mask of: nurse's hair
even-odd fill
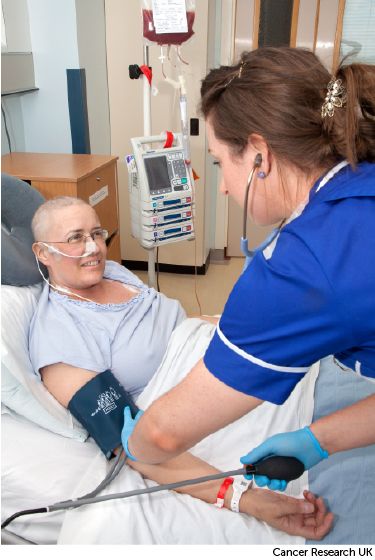
[[[31,227],[35,242],[36,241],[49,241],[46,237],[48,234],[48,230],[51,224],[52,214],[57,210],[71,206],[75,206],[79,205],[91,207],[87,202],[79,198],[67,196],[60,196],[48,200],[41,205],[36,211],[31,222]]]
[[[228,145],[234,154],[240,155],[247,146],[250,135],[255,133],[263,137],[271,151],[280,163],[291,164],[305,173],[310,174],[317,168],[329,168],[345,157],[352,166],[363,160],[375,161],[375,66],[363,64],[341,65],[335,72],[335,80],[340,80],[345,92],[337,98],[342,107],[334,107],[332,116],[322,114],[332,76],[313,53],[305,49],[284,47],[277,48],[265,47],[249,52],[244,52],[238,64],[211,70],[203,81],[201,88],[201,110],[205,118],[209,118],[216,137]]]

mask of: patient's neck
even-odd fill
[[[72,299],[81,300],[86,300],[101,304],[110,304],[123,303],[133,298],[138,292],[140,291],[132,287],[128,287],[120,282],[113,280],[103,278],[97,283],[87,287],[67,286],[57,282],[52,278],[50,281],[54,290],[57,292],[67,296]]]

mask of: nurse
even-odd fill
[[[258,253],[236,283],[205,355],[182,382],[155,402],[143,415],[133,420],[127,412],[122,439],[132,457],[147,463],[159,463],[183,452],[205,437],[239,418],[265,401],[282,404],[314,362],[332,354],[340,367],[357,373],[357,378],[375,381],[375,68],[369,65],[355,64],[339,67],[333,77],[312,52],[291,48],[264,48],[243,54],[238,65],[212,70],[204,80],[201,89],[203,114],[206,120],[209,150],[220,166],[222,175],[221,190],[244,206],[245,192],[251,178],[247,210],[253,221],[261,225],[282,223],[280,233],[268,248]],[[297,456],[308,470],[327,457],[340,451],[368,446],[375,443],[375,383],[370,394],[294,433],[280,435],[266,442],[257,451],[241,458],[245,464],[273,454]],[[285,489],[285,481],[258,481],[275,489]],[[337,396],[331,388],[331,400]],[[249,450],[244,440],[244,453]]]

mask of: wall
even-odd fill
[[[2,98],[2,107],[5,114],[11,145],[12,151],[25,151],[25,138],[23,118],[22,114],[21,97],[19,96],[9,96]],[[5,122],[2,114],[1,123],[1,151],[2,155],[9,153],[10,149],[5,130]]]
[[[86,72],[87,97],[91,147],[92,153],[110,153],[110,130],[106,60],[104,0],[3,0],[5,24],[7,29],[8,50],[32,50],[34,56],[35,80],[38,92],[1,98],[6,115],[13,151],[70,153],[72,149],[67,92],[66,69],[84,67]],[[2,118],[2,154],[7,153],[9,149]]]
[[[328,69],[332,69],[333,60],[334,56],[335,38],[336,33],[339,4],[339,0],[320,0],[318,8],[319,22],[317,28],[317,37],[314,52]]]
[[[110,141],[110,123],[107,76],[106,43],[106,34],[104,0],[76,0],[76,13],[78,46],[79,66],[86,69],[86,78],[87,100],[91,150],[92,154],[107,154],[111,152]]]
[[[36,86],[40,88],[37,93],[26,95],[22,97],[22,108],[25,132],[25,147],[27,152],[39,152],[58,153],[71,152],[71,142],[66,80],[66,69],[79,67],[76,31],[75,0],[28,0],[32,49],[34,56]]]
[[[206,241],[209,249],[218,249],[223,250],[225,246],[226,236],[226,232],[221,223],[225,224],[226,210],[225,206],[226,198],[219,195],[217,187],[219,179],[219,171],[218,166],[214,165],[212,156],[207,153],[205,170],[206,184],[206,193],[211,197],[205,202],[206,222]],[[216,38],[221,36],[221,26],[222,22],[221,13],[221,8],[222,0],[216,0],[215,2],[209,1],[208,8],[208,31],[207,70],[216,67],[220,64],[221,47],[220,42]],[[220,222],[220,227],[217,231],[216,222]]]
[[[6,50],[9,52],[31,52],[31,42],[29,21],[27,5],[27,0],[2,0],[1,4],[3,9],[4,21],[6,30],[7,46]]]
[[[13,9],[4,9],[5,21],[7,32],[8,50],[17,48],[32,50],[34,58],[35,82],[40,91],[3,98],[2,102],[7,118],[8,126],[12,141],[12,151],[43,152],[71,152],[71,142],[66,81],[66,68],[78,68],[78,52],[76,35],[75,0],[26,0],[10,0]],[[4,141],[2,129],[2,153],[9,151],[7,141]],[[4,8],[7,2],[3,0]]]
[[[219,2],[215,2],[216,26],[214,41],[215,47],[215,58],[213,67],[218,67],[222,65],[232,65],[236,57],[235,44],[235,34],[234,32],[236,20],[236,8],[237,2],[233,0],[220,0]],[[220,169],[218,166],[214,166],[210,161],[211,165],[214,169],[215,177],[213,190],[216,203],[215,206],[215,214],[212,218],[212,226],[215,232],[214,243],[211,247],[217,250],[225,251],[228,243],[228,196],[224,195],[219,192],[219,184],[221,180]],[[209,156],[207,160],[212,160]]]
[[[27,0],[2,0],[2,5],[6,30],[7,45],[5,50],[9,52],[27,52],[31,51],[31,41],[29,21],[27,5]],[[20,96],[7,96],[2,98],[2,106],[6,117],[12,148],[21,151],[25,151],[24,125],[23,120],[21,98]],[[1,154],[9,152],[8,140],[5,131],[5,125],[3,116],[2,114],[1,125]]]

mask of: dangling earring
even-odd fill
[[[260,171],[258,172],[257,173],[257,177],[261,179],[267,178],[265,177],[267,176],[266,173],[264,171]]]

